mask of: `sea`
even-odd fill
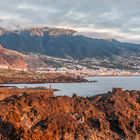
[[[140,76],[131,76],[125,77],[127,76],[122,77],[118,77],[111,76],[107,77],[88,77],[86,78],[90,81],[94,81],[95,82],[83,83],[48,83],[30,84],[6,84],[6,86],[15,86],[19,88],[30,87],[42,87],[56,89],[59,91],[55,91],[54,94],[56,96],[62,96],[64,95],[71,96],[76,93],[78,96],[82,96],[87,97],[99,94],[103,94],[109,92],[110,90],[111,92],[113,88],[122,88],[125,90],[140,90]]]

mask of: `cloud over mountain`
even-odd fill
[[[114,38],[118,39],[122,41],[126,41],[140,43],[140,15],[139,17],[140,9],[140,1],[138,0],[110,0],[72,0],[68,1],[64,0],[50,0],[21,0],[23,1],[15,0],[7,0],[5,1],[0,1],[0,25],[9,27],[9,26],[14,26],[18,24],[24,25],[50,25],[60,27],[66,27],[75,29],[89,36],[95,37],[108,38]]]

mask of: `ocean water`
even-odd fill
[[[119,87],[123,88],[127,90],[140,90],[140,76],[137,76],[133,77],[89,77],[86,79],[90,80],[94,80],[98,82],[88,83],[51,83],[33,84],[10,84],[10,86],[16,86],[20,88],[27,87],[36,87],[38,86],[50,88],[50,87],[54,89],[58,89],[61,91],[56,91],[55,93],[56,97],[58,95],[65,95],[72,96],[74,92],[75,93],[80,96],[91,96],[99,94],[106,93],[109,91],[112,91],[112,88],[119,88]],[[7,85],[9,85],[8,83]]]

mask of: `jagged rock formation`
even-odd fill
[[[134,139],[139,140],[140,138],[140,116],[139,112],[140,108],[140,91],[124,91],[121,89],[116,89],[112,92],[107,94],[95,96],[89,98],[79,97],[75,95],[72,97],[63,96],[65,97],[45,97],[45,95],[39,94],[30,94],[26,93],[18,95],[13,95],[4,99],[0,100],[0,136],[6,139],[11,139],[20,140],[18,139],[27,140],[31,139],[34,140],[63,140],[108,140],[119,140],[123,139],[132,140]]]
[[[26,62],[24,60],[23,55],[15,51],[10,50],[3,48],[3,47],[0,43],[0,68],[12,69],[19,70],[26,70],[27,66],[26,68]]]

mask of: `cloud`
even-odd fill
[[[72,28],[88,36],[93,37],[100,38],[98,37],[105,38],[115,38],[124,41],[140,43],[140,15],[139,17],[140,9],[140,1],[138,0],[81,0],[26,0],[6,0],[4,1],[0,0],[0,25],[9,27],[17,24],[21,24],[22,26],[37,25],[49,25],[53,26],[58,27]]]

